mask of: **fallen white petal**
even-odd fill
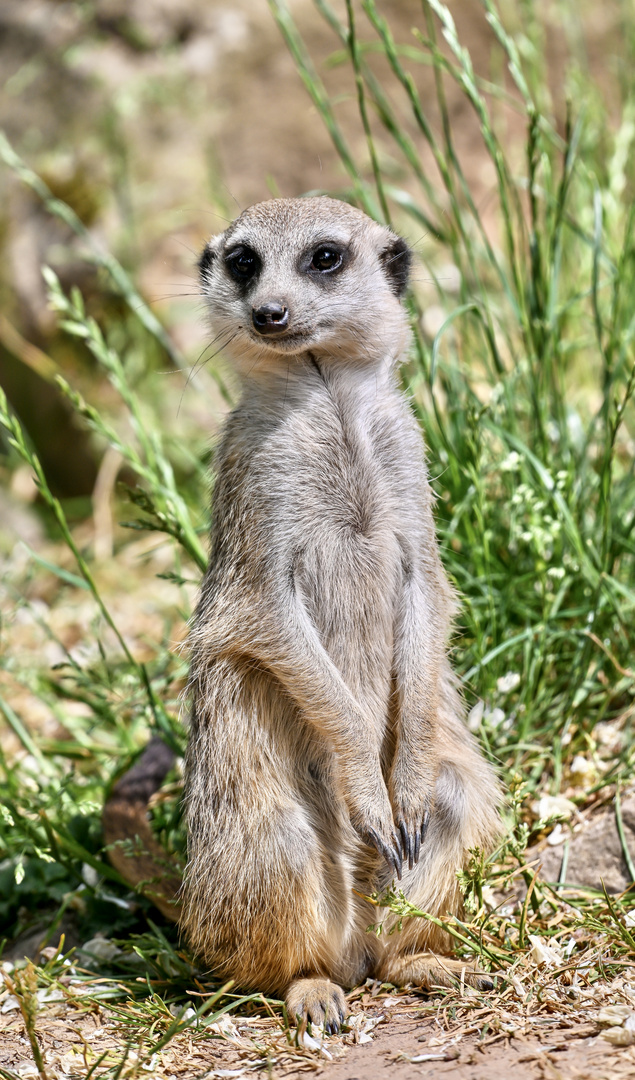
[[[614,1045],[619,1046],[631,1046],[635,1041],[635,1033],[624,1028],[620,1027],[612,1027],[602,1032],[602,1037]]]
[[[229,1039],[235,1039],[239,1037],[238,1029],[230,1017],[225,1015],[218,1021],[205,1025],[207,1031],[217,1034]]]
[[[332,1055],[319,1041],[308,1034],[305,1030],[300,1036],[298,1041],[304,1048],[316,1051],[324,1056],[327,1060],[333,1060]]]
[[[378,1024],[384,1021],[385,1013],[375,1017],[369,1017],[363,1011],[356,1014],[352,1014],[347,1017],[345,1023],[345,1027],[350,1030],[366,1035],[374,1030]]]
[[[170,1012],[173,1017],[186,1021],[196,1016],[195,1009],[184,1005],[173,1004],[169,1006]]]
[[[91,864],[83,863],[81,872],[84,882],[90,887],[95,888],[99,881],[99,875],[95,868],[90,865]]]
[[[121,953],[122,950],[108,939],[101,936],[97,936],[83,944],[79,950],[94,958],[108,962]]]
[[[616,1026],[622,1025],[627,1019],[633,1015],[632,1010],[628,1005],[609,1005],[600,1009],[596,1017],[598,1023]]]
[[[548,945],[537,935],[527,935],[532,946],[529,957],[538,965],[544,965],[548,967],[556,966],[562,962],[563,958],[562,952],[559,946],[555,943]]]
[[[48,988],[41,989],[36,992],[37,1000],[41,1003],[64,1000],[64,996],[63,992],[55,988],[50,987]]]

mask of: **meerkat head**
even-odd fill
[[[407,289],[411,252],[403,239],[349,205],[327,197],[299,199],[274,199],[248,208],[224,233],[211,238],[198,261],[201,280],[218,346],[244,371],[256,371],[308,353],[337,362],[347,360],[375,363],[400,357],[408,339],[408,322],[400,300]]]

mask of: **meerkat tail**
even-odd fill
[[[181,879],[169,865],[169,856],[153,836],[148,817],[148,804],[151,797],[158,789],[174,763],[175,755],[159,736],[154,736],[135,765],[117,782],[104,806],[102,817],[104,837],[110,861],[114,867],[131,886],[152,901],[165,917],[175,922],[179,920]]]

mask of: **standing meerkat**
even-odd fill
[[[252,207],[206,245],[200,260],[201,282],[214,330],[240,380],[241,398],[227,419],[216,455],[210,557],[191,633],[191,730],[186,760],[186,798],[189,846],[180,920],[194,949],[220,974],[243,988],[284,996],[289,1012],[336,1031],[346,1012],[343,990],[370,976],[399,985],[450,985],[461,971],[472,985],[491,986],[485,976],[448,957],[450,937],[429,921],[411,919],[400,933],[378,937],[365,931],[375,912],[362,897],[399,879],[407,898],[434,916],[460,911],[458,876],[471,847],[490,849],[499,828],[496,778],[462,723],[462,705],[446,654],[454,598],[439,559],[422,435],[397,380],[410,338],[401,299],[407,286],[410,253],[405,241],[348,204],[320,197],[272,200]]]

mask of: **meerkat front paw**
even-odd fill
[[[315,977],[295,980],[287,990],[285,997],[289,1020],[295,1019],[300,1023],[304,1020],[317,1026],[322,1025],[326,1034],[336,1034],[349,1012],[343,990],[336,984],[325,978]]]
[[[394,871],[398,879],[402,879],[403,858],[400,839],[394,827],[383,828],[378,821],[375,825],[357,823],[351,818],[355,830],[364,843],[376,849]]]
[[[397,828],[399,832],[403,859],[407,860],[409,870],[417,863],[428,826],[433,805],[434,780],[432,776],[427,782],[425,776],[418,775],[414,783],[409,782],[410,777],[395,769],[390,783],[392,807]]]
[[[429,810],[420,808],[410,813],[404,810],[397,814],[397,826],[400,835],[403,855],[403,860],[407,859],[410,871],[418,861],[422,844],[429,822]]]
[[[345,786],[345,797],[349,811],[351,823],[361,840],[375,849],[394,871],[398,879],[401,880],[403,859],[401,840],[394,826],[393,813],[383,779],[374,792],[350,783]]]

